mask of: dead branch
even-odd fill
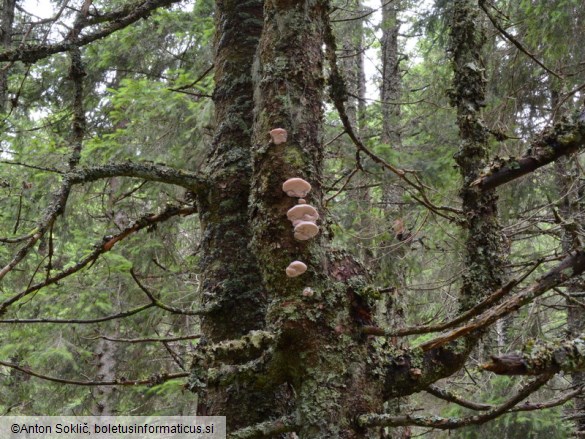
[[[449,430],[471,425],[480,425],[496,418],[510,411],[513,407],[533,393],[545,384],[551,379],[552,374],[545,374],[537,378],[523,387],[520,391],[506,402],[484,414],[461,418],[453,418],[429,417],[413,415],[395,416],[384,414],[372,414],[362,415],[358,417],[358,422],[361,427],[389,426],[416,426],[440,429],[445,430]]]
[[[444,335],[435,338],[418,346],[424,351],[432,350],[491,325],[500,318],[513,312],[540,296],[549,290],[561,284],[571,278],[579,275],[585,271],[585,252],[579,251],[567,257],[556,267],[550,270],[535,282],[514,295],[475,318],[468,324],[458,328]]]
[[[30,376],[38,378],[47,381],[63,384],[67,384],[81,386],[88,386],[92,387],[99,386],[129,386],[144,385],[153,386],[171,380],[179,378],[184,378],[190,376],[189,372],[171,373],[165,373],[154,375],[148,379],[138,380],[128,380],[124,378],[111,381],[89,381],[71,380],[54,377],[36,372],[27,367],[23,367],[9,362],[0,361],[0,366],[4,366],[18,371]]]
[[[169,206],[159,214],[148,214],[139,219],[133,224],[115,235],[106,237],[96,244],[92,252],[72,266],[59,272],[51,277],[44,280],[7,299],[0,303],[0,316],[4,314],[7,308],[11,305],[32,293],[42,288],[55,283],[79,271],[91,263],[95,262],[100,255],[110,250],[114,244],[130,235],[157,223],[165,221],[178,215],[189,215],[196,212],[196,207],[191,207]]]
[[[542,261],[538,261],[526,273],[516,278],[511,280],[501,288],[493,293],[477,305],[448,322],[434,325],[424,325],[416,326],[394,330],[389,330],[384,328],[372,326],[366,326],[362,328],[362,333],[369,335],[398,337],[403,336],[443,331],[466,321],[479,314],[505,296],[517,285],[525,279],[540,265]]]
[[[533,375],[548,374],[560,372],[581,372],[585,371],[585,341],[581,338],[577,338],[572,340],[560,342],[541,343],[536,343],[527,346],[523,352],[509,354],[498,356],[492,356],[492,360],[481,367],[484,369],[502,375]]]
[[[125,339],[109,337],[109,336],[100,335],[96,337],[92,337],[91,339],[101,339],[113,342],[134,344],[155,342],[156,343],[165,343],[197,339],[201,338],[203,336],[200,334],[190,334],[190,335],[171,337],[161,337]]]
[[[473,182],[471,186],[477,186],[483,190],[489,190],[525,175],[556,160],[561,157],[583,149],[585,145],[585,123],[581,121],[570,122],[562,121],[548,128],[536,138],[532,140],[531,145],[527,152],[520,158],[513,157],[494,160],[490,166],[483,171],[481,176]]]

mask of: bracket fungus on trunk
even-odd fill
[[[309,221],[301,221],[297,223],[294,229],[294,235],[295,239],[300,240],[307,240],[312,238],[317,235],[319,231],[319,227],[313,222]]]
[[[309,193],[311,189],[311,185],[306,181],[301,178],[292,178],[287,180],[283,184],[282,189],[288,196],[292,197],[303,198]]]
[[[287,218],[292,222],[293,226],[295,226],[302,221],[315,222],[319,219],[319,215],[316,209],[312,206],[308,204],[297,204],[287,211]]]
[[[286,269],[286,273],[288,277],[296,277],[302,274],[307,270],[307,265],[300,261],[292,261]]]
[[[287,137],[288,135],[286,130],[282,128],[275,128],[269,132],[271,139],[271,140],[273,144],[278,145],[286,142],[287,141]]]

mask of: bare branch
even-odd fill
[[[6,319],[0,320],[0,324],[30,324],[43,323],[66,324],[91,324],[125,318],[156,306],[153,302],[148,304],[139,306],[130,310],[111,315],[93,319],[65,319],[45,318],[23,319]]]
[[[384,414],[371,414],[359,416],[358,421],[359,425],[363,427],[388,426],[417,426],[447,430],[459,428],[470,425],[481,425],[502,415],[510,411],[510,409],[526,398],[545,384],[551,379],[552,374],[547,374],[537,378],[523,387],[517,394],[501,405],[482,415],[476,415],[464,418],[443,418],[434,416],[430,417],[411,415],[399,416],[395,416]]]
[[[55,283],[79,271],[91,263],[97,260],[100,255],[110,250],[114,244],[135,233],[154,224],[165,221],[178,215],[189,215],[197,211],[195,207],[188,207],[168,206],[165,210],[158,214],[148,214],[138,220],[116,235],[106,237],[94,246],[94,250],[81,260],[74,265],[48,278],[43,281],[31,286],[19,293],[7,299],[0,303],[0,316],[5,313],[7,308],[11,305],[30,294],[42,288]]]
[[[206,312],[201,310],[185,310],[173,307],[166,305],[161,302],[141,283],[136,274],[133,268],[130,271],[131,276],[139,287],[148,297],[156,307],[160,308],[169,312],[173,314],[188,315],[200,315]]]
[[[150,386],[160,384],[167,381],[179,378],[184,378],[189,376],[190,372],[170,373],[166,373],[154,375],[148,379],[138,380],[127,380],[122,378],[114,381],[89,381],[71,380],[54,377],[36,372],[27,367],[23,367],[9,362],[0,361],[0,366],[4,366],[16,370],[25,374],[31,376],[48,381],[64,384],[95,387],[96,386],[125,386],[148,385]]]
[[[331,71],[329,80],[330,86],[330,96],[338,112],[346,132],[358,150],[358,154],[362,152],[375,162],[394,174],[412,188],[415,189],[420,196],[420,203],[428,209],[436,214],[453,222],[460,222],[459,216],[462,212],[458,209],[447,206],[435,206],[429,199],[426,193],[427,188],[413,171],[399,168],[389,163],[368,149],[354,131],[345,109],[345,102],[347,98],[347,93],[344,80],[337,66],[336,43],[330,24],[326,22],[326,31],[325,38],[327,58],[329,62]],[[414,180],[409,177],[409,174],[413,176]]]
[[[498,23],[496,19],[488,10],[485,4],[485,0],[479,0],[479,5],[489,19],[497,30],[509,41],[532,60],[546,71],[557,78],[562,80],[563,76],[549,68],[545,65],[539,60],[531,53],[512,35],[508,32]]]
[[[493,356],[491,361],[482,366],[483,369],[502,375],[532,375],[547,374],[561,372],[585,372],[585,340],[581,338],[577,338],[572,340],[556,343],[536,343],[526,348],[524,352],[508,354],[500,356]]]
[[[466,400],[444,389],[430,385],[425,391],[434,396],[445,401],[451,402],[461,406],[472,410],[481,411],[489,410],[495,408],[489,404],[475,403],[475,402]]]
[[[579,275],[585,271],[585,253],[581,250],[567,257],[556,267],[550,270],[535,282],[514,295],[475,318],[468,324],[458,328],[446,334],[426,342],[419,346],[424,351],[435,349],[459,338],[470,334],[486,327],[490,325],[502,317],[511,313],[543,294],[547,291],[561,284],[571,278]]]
[[[92,337],[92,339],[101,339],[114,342],[123,343],[135,344],[142,343],[157,342],[165,343],[188,340],[198,339],[203,336],[200,334],[191,334],[189,335],[172,337],[152,338],[142,338],[126,339],[114,338],[106,336],[101,335],[96,337]]]
[[[520,283],[536,269],[540,265],[542,261],[538,261],[534,266],[524,274],[516,278],[511,280],[501,288],[493,293],[481,302],[452,320],[444,323],[433,325],[422,325],[394,330],[390,330],[383,328],[371,326],[364,326],[361,332],[367,335],[386,336],[394,337],[435,332],[442,331],[453,327],[472,318],[491,306],[510,292],[514,287]]]

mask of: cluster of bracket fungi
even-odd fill
[[[301,178],[290,178],[283,183],[282,189],[288,196],[298,198],[298,204],[289,209],[287,213],[287,217],[292,223],[294,230],[294,238],[300,241],[308,240],[319,234],[319,227],[316,223],[319,218],[319,214],[315,208],[306,202],[305,198],[311,189],[311,185],[306,181]],[[286,269],[287,276],[291,277],[295,277],[304,273],[307,268],[306,264],[301,261],[292,261]],[[270,132],[272,142],[276,145],[286,142],[287,138],[287,131],[281,128],[276,128]]]

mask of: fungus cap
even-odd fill
[[[270,134],[272,142],[276,145],[278,145],[286,142],[287,140],[287,132],[285,129],[281,128],[276,128],[272,130],[271,130],[269,134]]]
[[[315,222],[319,219],[319,215],[316,209],[312,206],[308,204],[297,204],[287,211],[287,217],[292,223],[295,227],[299,222],[304,221]]]
[[[309,221],[301,221],[297,223],[294,229],[294,235],[295,239],[300,240],[307,240],[312,238],[317,235],[319,231],[319,227],[313,222]]]
[[[286,192],[288,196],[293,197],[303,198],[309,193],[311,189],[311,185],[306,181],[300,178],[293,178],[286,180],[283,184],[282,188],[284,192]]]
[[[300,261],[292,261],[286,269],[286,273],[288,277],[296,277],[302,274],[307,270],[307,265]]]

